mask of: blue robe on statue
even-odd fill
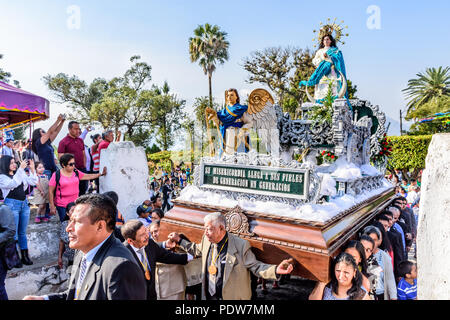
[[[313,86],[317,85],[324,76],[328,76],[330,74],[332,66],[334,65],[337,74],[339,75],[339,70],[344,76],[347,80],[345,65],[342,53],[337,47],[331,47],[327,52],[327,54],[331,59],[333,63],[328,62],[330,61],[323,60],[318,66],[308,81],[300,81],[299,87],[306,86]],[[338,92],[342,86],[342,82],[338,80]],[[345,97],[348,101],[348,89],[345,94]]]
[[[242,122],[237,122],[237,120],[241,118],[246,111],[247,111],[248,107],[247,105],[241,105],[237,103],[232,106],[227,106],[222,110],[217,112],[217,116],[222,123],[220,126],[220,132],[225,140],[225,132],[228,127],[234,127],[241,128],[244,123]]]

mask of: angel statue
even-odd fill
[[[319,40],[319,48],[312,61],[316,68],[316,69],[308,81],[300,81],[299,87],[305,86],[307,87],[315,85],[314,100],[310,95],[307,89],[305,88],[308,98],[311,102],[322,103],[325,97],[327,96],[330,82],[331,82],[332,93],[334,98],[346,98],[348,101],[347,81],[345,65],[342,53],[337,47],[336,42],[339,41],[342,35],[342,28],[335,23],[331,24],[328,24],[320,29],[318,38]],[[333,37],[333,30],[335,33],[335,37]]]
[[[277,126],[277,120],[276,111],[274,107],[274,101],[270,93],[263,89],[254,89],[249,96],[248,106],[240,104],[240,99],[237,90],[233,88],[225,91],[225,99],[226,103],[225,108],[217,112],[213,109],[209,107],[205,109],[207,125],[211,119],[218,130],[220,156],[224,153],[229,155],[235,153],[240,145],[244,143],[246,151],[251,149],[248,140],[248,133],[251,128],[255,129],[267,151],[278,158],[279,152],[279,134]],[[212,139],[210,136],[210,142],[212,145]]]

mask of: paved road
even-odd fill
[[[310,280],[303,279],[299,277],[291,276],[290,279],[283,281],[279,284],[279,288],[276,289],[272,288],[273,281],[266,282],[267,291],[263,292],[261,284],[258,284],[257,291],[257,296],[256,300],[307,300],[310,293],[315,286],[315,282]]]

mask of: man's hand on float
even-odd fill
[[[293,262],[294,262],[293,258],[288,259],[284,260],[277,266],[276,273],[279,274],[290,274],[293,270]]]
[[[176,248],[177,244],[177,243],[169,239],[165,241],[165,248],[171,250],[169,249],[173,249]]]

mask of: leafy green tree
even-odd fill
[[[195,121],[192,119],[187,118],[183,123],[182,126],[183,128],[186,132],[189,140],[190,158],[190,162],[192,163],[194,162],[195,144]]]
[[[293,51],[291,48],[272,47],[259,51],[253,51],[250,56],[243,59],[243,67],[249,74],[248,79],[245,81],[251,84],[256,82],[266,85],[270,90],[276,94],[276,99],[279,104],[282,104],[284,95],[289,91],[289,75],[293,67],[292,59]]]
[[[289,79],[289,101],[284,101],[283,110],[291,113],[296,112],[299,106],[304,102],[308,101],[308,99],[304,88],[299,88],[299,82],[303,80],[308,79],[314,71],[315,67],[312,61],[314,56],[308,48],[306,49],[295,48],[292,53],[293,59],[293,65],[294,71],[293,75]],[[288,104],[285,102],[289,102]]]
[[[229,57],[228,51],[229,43],[226,39],[227,33],[223,31],[216,25],[213,26],[207,23],[204,25],[199,25],[194,31],[194,37],[189,37],[189,50],[191,62],[198,62],[207,77],[208,75],[210,107],[213,108],[212,87],[212,75],[216,69],[217,65],[225,63]]]
[[[43,77],[44,82],[50,91],[57,100],[58,103],[66,103],[72,112],[69,117],[78,121],[81,123],[88,123],[92,121],[90,113],[92,105],[100,101],[103,96],[103,94],[108,88],[108,81],[102,78],[96,78],[89,84],[75,76],[76,75],[70,76],[64,73],[60,73],[54,76],[48,75]]]
[[[449,110],[450,108],[448,103],[450,94],[450,67],[443,68],[441,65],[439,68],[427,68],[424,73],[418,73],[416,78],[409,80],[407,88],[403,89],[408,100],[406,118],[407,120],[430,116],[437,112],[444,112]]]
[[[140,128],[139,135],[141,137],[136,137],[137,141],[142,139],[142,134],[146,132],[149,126],[153,120],[150,114],[150,107],[153,97],[153,91],[144,88],[151,81],[151,66],[144,62],[140,62],[140,56],[134,56],[129,60],[134,64],[125,73],[123,77],[115,78],[108,83],[108,89],[104,92],[103,96],[98,103],[94,104],[90,114],[92,119],[100,122],[105,129],[111,127],[117,130],[122,126],[126,128],[126,136],[132,140],[136,130]]]
[[[143,126],[139,127],[134,131],[132,136],[128,136],[128,133],[125,134],[125,140],[127,140],[131,141],[137,146],[141,146],[148,149],[151,138],[152,138],[151,132],[150,128],[142,127]]]
[[[100,122],[100,123],[104,129],[113,128],[117,132],[123,123],[127,113],[131,107],[130,102],[136,99],[136,91],[125,85],[125,86],[119,84],[120,80],[116,78],[109,82],[109,88],[104,93],[99,102],[94,103],[91,107],[89,115],[90,120]],[[132,133],[127,132],[127,136],[131,138]]]
[[[147,147],[146,149],[146,153],[149,154],[157,153],[161,151],[161,150],[157,145],[153,143],[151,147]]]
[[[175,143],[175,132],[181,128],[182,121],[186,116],[183,110],[185,104],[185,100],[179,100],[176,95],[170,93],[170,87],[166,81],[163,86],[159,87],[154,85],[152,89],[153,95],[150,106],[150,116],[152,120],[152,127],[156,132],[156,142],[166,151]]]
[[[394,168],[397,169],[402,169],[405,171],[414,171],[412,177],[415,178],[420,169],[425,168],[425,162],[428,150],[428,147],[431,141],[432,137],[431,135],[421,135],[419,136],[392,136],[387,138],[392,142],[392,153],[388,159],[388,169],[392,172]]]
[[[206,131],[206,126],[205,109],[210,106],[210,101],[208,97],[207,96],[204,96],[200,97],[196,97],[193,104],[193,108],[195,116],[196,121],[197,121],[200,128],[200,135],[201,149],[203,152],[204,144],[204,139]],[[213,98],[213,106],[212,108],[217,111],[221,108],[220,104],[215,102]],[[212,121],[210,121],[210,128],[213,128]]]
[[[10,83],[11,73],[3,70],[4,69],[0,68],[0,81],[7,83]],[[18,80],[13,80],[13,85],[17,87],[18,88],[20,88],[20,84]],[[4,58],[3,57],[2,53],[1,55],[0,53],[0,59]]]
[[[140,145],[146,143],[146,136],[150,135],[150,126],[153,121],[150,114],[150,104],[153,98],[153,91],[145,88],[151,80],[151,66],[144,62],[140,61],[140,56],[131,56],[130,61],[132,66],[120,77],[116,77],[108,81],[99,77],[89,84],[75,76],[69,76],[63,73],[54,76],[48,75],[44,77],[44,81],[59,103],[67,103],[73,112],[70,117],[82,123],[99,122],[104,129],[113,128],[116,132],[122,127],[126,128],[126,138]]]
[[[355,99],[357,98],[356,94],[357,90],[357,85],[353,85],[352,81],[347,79],[347,90],[349,98],[350,99]]]
[[[17,140],[25,140],[29,138],[29,125],[25,125],[14,129],[14,139]]]

